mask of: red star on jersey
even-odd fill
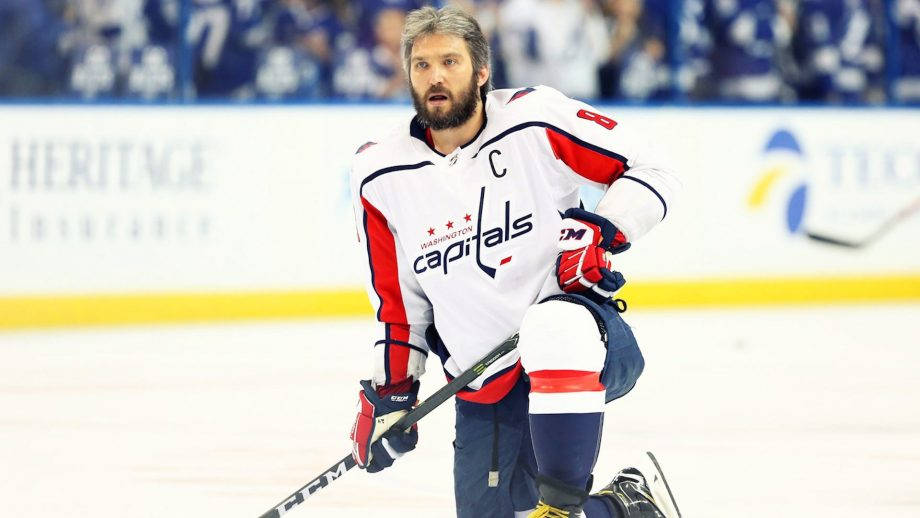
[[[435,231],[435,229],[430,227],[428,230],[428,234],[430,235],[434,235]]]
[[[452,221],[448,221],[446,225],[447,229],[452,229],[453,227],[453,223]]]
[[[464,219],[466,222],[470,222],[471,220],[471,216],[470,214],[466,214],[464,217]]]

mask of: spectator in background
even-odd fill
[[[676,83],[678,92],[683,96],[702,98],[713,95],[711,91],[707,93],[707,79],[711,76],[712,68],[709,54],[712,49],[712,36],[705,26],[705,0],[683,0],[683,8],[680,14],[678,36],[682,59],[675,72],[677,78]]]
[[[177,81],[176,63],[178,63],[179,49],[178,27],[179,21],[179,0],[142,0],[142,16],[145,26],[146,37],[144,44],[130,50],[130,67],[127,73],[126,96],[146,100],[152,100],[173,97],[178,93],[176,89]]]
[[[590,0],[507,0],[501,8],[498,27],[502,34],[502,50],[507,72],[508,80],[511,84],[528,85],[544,84],[556,88],[568,96],[586,99],[597,98],[599,93],[597,70],[608,57],[609,37],[606,25],[598,6]]]
[[[303,67],[311,69],[313,77],[302,77],[302,81],[308,82],[315,81],[315,87],[307,87],[311,92],[310,97],[329,97],[333,90],[333,75],[336,57],[347,53],[354,45],[354,36],[346,30],[341,12],[337,11],[330,2],[319,0],[284,0],[282,9],[275,22],[274,33],[274,40],[276,44],[290,48]]]
[[[77,17],[77,25],[83,33],[85,42],[107,46],[117,60],[116,66],[120,73],[127,69],[131,51],[144,45],[147,40],[146,23],[143,17],[143,3],[138,0],[77,0],[71,2]]]
[[[661,98],[669,92],[669,70],[667,65],[665,37],[666,31],[666,6],[663,1],[627,0],[605,0],[604,7],[610,27],[610,36],[607,61],[599,68],[600,94],[602,98],[652,99]]]
[[[778,58],[790,41],[791,31],[787,21],[781,17],[777,4],[783,0],[703,0],[699,2],[687,1],[698,4],[689,6],[688,15],[692,17],[683,23],[698,23],[697,29],[682,29],[682,36],[695,35],[695,40],[685,41],[689,46],[687,53],[695,62],[691,85],[687,85],[695,98],[719,98],[731,101],[772,102],[790,98],[791,92],[778,70]]]
[[[60,94],[65,80],[66,61],[62,51],[61,38],[69,32],[71,26],[63,19],[72,17],[65,14],[63,4],[56,8],[49,6],[49,2],[40,2],[33,0],[1,0],[0,5],[0,96],[28,97]]]
[[[497,28],[501,5],[504,0],[451,0],[450,4],[474,15],[490,45],[492,62],[490,73],[490,78],[495,89],[508,88],[510,84],[507,79],[502,47],[502,36]]]
[[[375,45],[375,27],[378,14],[385,9],[393,9],[402,11],[405,13],[429,4],[439,8],[442,2],[435,0],[351,0],[349,3],[352,11],[351,15],[354,19],[353,29],[356,34],[358,46],[369,47]]]
[[[146,25],[143,16],[143,5],[141,1],[95,0],[76,0],[68,3],[74,16],[74,29],[62,41],[70,54],[72,63],[69,76],[69,84],[71,91],[87,99],[99,97],[119,97],[124,93],[135,51],[143,46],[147,40]]]
[[[217,77],[221,60],[231,27],[232,7],[229,0],[189,0],[192,1],[185,38],[187,44],[193,47],[194,63],[194,81],[196,93],[201,97],[209,97],[219,95],[225,92]]]
[[[894,18],[897,40],[899,44],[899,61],[895,64],[899,76],[894,80],[893,89],[893,94],[896,101],[910,103],[920,103],[920,0],[896,0],[894,7]]]
[[[793,49],[800,69],[799,100],[839,102],[880,102],[885,98],[882,84],[884,60],[882,42],[884,15],[883,5],[873,0],[846,0],[839,2],[829,2],[822,0],[800,0]]]
[[[195,92],[200,97],[245,99],[253,96],[252,86],[258,58],[270,37],[270,32],[265,25],[268,18],[265,14],[272,1],[268,0],[193,0],[186,36],[187,42],[194,50],[194,80]]]
[[[146,24],[148,42],[169,49],[174,49],[178,44],[178,29],[180,13],[179,0],[144,0],[142,11]]]
[[[406,85],[400,52],[400,42],[403,26],[405,22],[406,11],[398,8],[386,8],[377,12],[373,28],[374,40],[371,45],[360,45],[348,53],[334,72],[334,89],[337,95],[353,99],[407,99]]]

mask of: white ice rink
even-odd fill
[[[375,328],[367,321],[265,323],[0,333],[0,516],[40,518],[188,518],[193,517],[254,518],[346,454],[358,379],[367,373]],[[646,372],[631,395],[608,406],[604,442],[596,476],[606,480],[633,454],[649,448],[659,456],[685,516],[692,518],[749,517],[917,518],[920,514],[920,305],[892,306],[707,311],[627,312],[627,318],[634,327],[647,360]],[[378,476],[354,470],[286,516],[292,517],[383,518],[453,516],[451,457],[453,406],[451,401],[420,423],[420,448]],[[434,359],[422,384],[425,395],[445,382]]]

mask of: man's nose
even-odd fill
[[[429,76],[429,85],[435,85],[443,83],[444,75],[442,67],[436,65],[432,67],[431,73]]]

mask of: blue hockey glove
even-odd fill
[[[625,284],[625,280],[620,273],[612,269],[611,255],[627,250],[630,246],[625,237],[614,224],[599,215],[577,208],[570,208],[563,215],[563,224],[559,241],[560,253],[557,259],[556,272],[559,286],[565,293],[580,293],[604,300],[608,299]]]
[[[385,387],[375,390],[370,380],[364,380],[360,382],[362,389],[359,393],[359,410],[350,436],[353,442],[353,450],[352,455],[358,466],[372,473],[380,471],[392,465],[395,459],[414,449],[418,440],[417,426],[413,425],[410,429],[404,432],[390,428],[415,405],[420,383],[411,379],[392,387]]]

